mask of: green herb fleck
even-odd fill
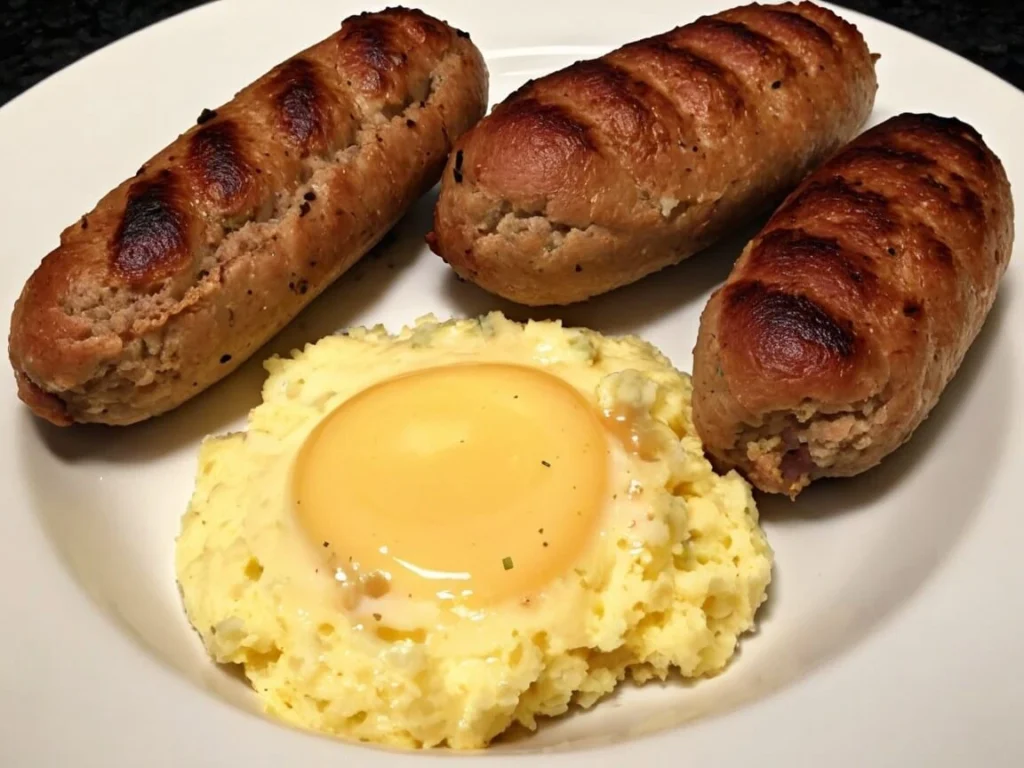
[[[513,561],[511,557],[503,557],[502,563],[504,570],[511,570],[514,566]]]

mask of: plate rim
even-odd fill
[[[162,685],[179,687],[184,697],[197,697],[214,705],[206,707],[209,717],[205,724],[196,723],[198,733],[218,734],[214,724],[228,728],[245,727],[253,721],[263,722],[263,718],[238,709],[215,696],[199,690],[172,670],[166,663],[156,659],[150,651],[140,647],[123,633],[122,629],[94,608],[92,600],[62,562],[55,562],[44,581],[54,594],[71,601],[71,615],[65,617],[93,632],[91,645],[100,647],[104,655],[109,655],[108,643],[124,656],[127,671],[136,670],[140,677],[146,676]],[[94,62],[121,55],[118,50],[129,40],[139,41],[160,27],[165,33],[170,27],[198,23],[205,15],[234,7],[233,13],[241,12],[243,0],[218,0],[214,3],[198,6],[148,26],[100,48],[65,68],[47,77],[0,108],[0,137],[4,134],[7,116],[35,108],[37,102],[58,98],[62,83],[69,71],[98,66]],[[609,760],[622,758],[639,759],[673,753],[681,746],[685,747],[685,737],[680,736],[712,725],[723,718],[716,716],[681,728],[661,732],[618,744],[609,749],[585,750],[550,754],[541,759],[546,765],[594,764],[594,759]],[[1024,119],[1024,93],[1008,82],[958,54],[891,24],[843,7],[830,6],[834,10],[860,27],[880,25],[896,35],[909,37],[915,45],[925,44],[933,54],[955,61],[957,67],[969,66],[972,77],[988,78],[1007,89],[1006,99],[1019,99],[1019,112]],[[256,760],[266,759],[266,762],[253,762],[254,765],[268,765],[290,754],[291,745],[299,742],[287,735],[279,738],[276,734],[289,732],[304,744],[318,742],[327,746],[322,749],[311,747],[310,755],[325,762],[349,756],[332,739],[308,734],[274,723],[272,728],[258,728],[263,733],[275,734],[255,741],[264,742],[257,747],[263,753],[255,756]],[[439,759],[444,753],[429,756],[386,751],[375,748],[360,748],[358,755],[363,758],[362,765],[403,765],[405,760]],[[797,681],[792,685],[774,692],[737,712],[728,713],[730,717],[740,715],[741,723],[735,728],[739,732],[760,730],[749,722],[752,713],[769,700],[778,700],[805,682]],[[18,535],[22,535],[27,550],[37,547],[48,548],[56,561],[59,557],[41,529],[33,531],[26,527],[21,532],[16,526],[13,537],[6,531],[3,539],[18,540]],[[469,765],[483,765],[483,759],[496,763],[539,759],[536,755],[487,753],[486,757],[459,757]],[[209,756],[191,747],[167,764],[183,759],[202,760]],[[27,424],[28,416],[19,411],[14,422],[16,429],[31,429]],[[125,689],[122,681],[121,689],[114,685],[108,693],[126,695],[121,701],[129,701],[131,688]],[[857,648],[847,653],[837,664],[851,665],[850,659],[865,649]],[[0,643],[0,649],[7,645],[16,649],[17,630]],[[268,748],[267,741],[288,742],[290,746],[284,750]],[[439,0],[425,5],[457,6],[460,0]],[[1024,740],[1019,733],[1014,733],[1018,740],[1016,753],[1024,758]],[[28,732],[5,734],[4,743],[23,737]],[[713,0],[699,3],[704,7],[736,4]],[[0,667],[0,682],[7,680],[7,660]],[[826,679],[825,671],[817,671],[810,677]],[[1021,370],[1019,342],[1015,370]],[[7,595],[0,596],[0,607],[7,608]],[[12,683],[12,691],[31,696],[31,692],[21,691]],[[881,631],[864,643],[878,642]],[[596,48],[603,46],[596,43],[585,47]],[[83,754],[83,765],[88,762],[89,757]],[[1015,251],[1022,247],[1018,237]],[[1024,684],[1020,701],[1024,705]],[[10,419],[12,414],[5,412],[3,418]],[[15,617],[20,606],[14,603]],[[1015,306],[1019,308],[1021,300],[1018,296]],[[17,684],[17,671],[11,676]],[[4,545],[0,543],[0,553],[5,552]],[[652,0],[651,5],[666,3]],[[11,472],[9,461],[5,473]],[[686,10],[687,20],[693,14]],[[731,761],[716,764],[733,765]],[[536,51],[546,46],[532,47]],[[1017,461],[1024,469],[1024,461]],[[0,754],[7,748],[0,746]],[[0,573],[5,569],[0,563]]]

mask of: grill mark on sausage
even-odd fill
[[[979,224],[983,224],[986,217],[984,206],[979,196],[966,182],[963,177],[955,173],[950,174],[949,180],[956,186],[952,187],[938,179],[930,172],[918,177],[918,181],[940,199],[945,206],[957,213],[963,213],[976,220]]]
[[[956,204],[968,213],[973,217],[983,220],[986,218],[986,213],[980,196],[976,194],[974,190],[965,184],[959,185],[960,199]]]
[[[305,59],[298,57],[287,62],[279,68],[274,77],[277,94],[274,101],[281,125],[288,139],[307,151],[316,139],[323,139],[329,133],[329,111],[325,102],[325,87],[313,63]]]
[[[180,183],[177,177],[169,171],[165,171],[155,178],[138,181],[130,187],[125,210],[114,236],[111,248],[111,262],[114,273],[132,285],[159,279],[175,272],[190,258],[187,246],[187,218],[182,209]]]
[[[760,12],[780,24],[788,27],[803,37],[811,37],[821,44],[835,51],[839,50],[830,32],[812,20],[801,14],[770,8],[759,8]]]
[[[501,110],[494,113],[493,119],[506,121],[517,125],[517,129],[530,132],[524,134],[538,140],[544,137],[567,143],[566,149],[570,151],[577,150],[596,151],[597,147],[591,136],[589,126],[578,119],[568,110],[556,104],[544,103],[531,96],[509,103]]]
[[[838,367],[845,368],[852,363],[860,344],[849,321],[837,319],[819,304],[804,296],[770,287],[757,280],[742,280],[726,286],[724,298],[726,310],[723,315],[723,338],[746,338],[743,345],[756,365],[773,376],[785,380],[813,376]]]
[[[731,21],[715,17],[702,17],[688,27],[692,29],[706,30],[730,36],[739,44],[755,52],[761,60],[768,62],[774,59],[782,62],[785,76],[792,76],[797,70],[796,61],[792,54],[784,47],[769,37],[753,29],[740,21]],[[772,83],[773,88],[780,87]]]
[[[394,39],[399,30],[391,19],[382,15],[358,15],[345,20],[338,41],[341,58],[353,71],[353,77],[349,82],[356,90],[368,95],[380,95],[388,89],[392,76],[406,61],[407,57],[394,46]]]
[[[747,263],[747,271],[763,270],[790,278],[804,279],[809,283],[831,280],[839,284],[842,289],[858,294],[862,301],[870,302],[878,292],[878,278],[867,257],[848,252],[835,239],[812,236],[800,229],[775,229],[764,235],[755,246]]]
[[[865,137],[871,143],[849,147],[828,163],[827,168],[843,175],[855,175],[869,185],[874,174],[891,175],[893,170],[899,171],[904,183],[918,185],[924,193],[932,195],[952,214],[965,214],[974,218],[983,225],[986,216],[982,200],[959,173],[947,173],[938,160],[925,154],[928,148],[907,148],[906,135],[901,128],[899,146],[895,146],[890,137],[894,130],[891,124],[909,125],[908,131],[915,130],[916,125],[935,126],[940,132],[957,128],[945,126],[946,119],[928,116],[920,121],[916,115],[907,115],[885,123],[880,130],[874,130]],[[946,270],[958,271],[955,255],[945,238],[936,228],[929,209],[903,205],[899,200],[888,203],[894,222],[916,230],[923,253],[933,263]],[[955,189],[938,177],[949,178]],[[862,227],[862,222],[858,221],[857,226]],[[961,139],[969,144],[970,139]]]
[[[648,50],[678,64],[688,70],[694,70],[698,72],[724,92],[732,103],[734,112],[738,114],[742,112],[746,105],[742,89],[729,72],[710,60],[682,46],[672,44],[667,35],[661,35],[626,46],[625,51]]]
[[[884,195],[865,189],[858,189],[842,176],[834,176],[823,181],[814,180],[805,185],[776,212],[775,218],[809,216],[818,212],[831,219],[844,218],[855,219],[859,229],[871,231],[880,235],[890,234],[897,230],[897,221],[890,207],[889,201]]]
[[[656,163],[668,153],[680,151],[676,138],[686,133],[682,115],[673,102],[646,82],[614,63],[603,59],[576,62],[569,67],[535,83],[528,97],[546,105],[563,106],[585,130],[596,149],[625,176],[629,177],[643,200],[649,200],[659,187],[659,179],[652,178],[644,163]]]
[[[647,84],[611,62],[601,59],[577,62],[566,69],[556,74],[544,84],[552,90],[563,88],[570,99],[579,100],[583,97],[607,111],[617,124],[631,123],[632,133],[639,134],[656,125],[656,119],[640,94],[651,91]],[[620,112],[623,107],[628,111],[629,119],[624,119]]]
[[[214,199],[226,204],[244,197],[251,187],[253,179],[253,170],[244,157],[239,143],[239,127],[230,119],[206,124],[192,135],[189,144],[187,166],[201,181]]]
[[[632,88],[638,92],[637,98],[642,108],[649,111],[650,107],[648,106],[649,96],[638,96],[641,93],[656,97],[665,109],[670,111],[671,115],[683,131],[692,121],[692,116],[682,111],[672,96],[671,92],[663,88],[661,84],[656,81],[648,80],[643,73],[630,67],[628,60],[620,61],[614,61],[604,58],[598,60],[612,71],[621,73],[623,80],[622,85],[626,88]],[[666,123],[664,114],[656,124]]]
[[[942,117],[931,114],[914,114],[904,113],[893,118],[885,124],[885,134],[898,134],[905,138],[935,138],[947,144],[952,144],[968,153],[974,160],[986,168],[990,168],[992,163],[989,153],[985,151],[981,134],[971,126],[953,117]]]
[[[753,30],[743,23],[725,20],[710,16],[704,16],[687,26],[692,29],[705,29],[729,33],[747,46],[757,50],[765,56],[778,53],[777,46],[768,38]]]
[[[842,152],[828,167],[837,169],[847,167],[862,162],[872,163],[901,164],[922,168],[932,167],[936,165],[933,159],[915,151],[905,150],[882,144],[852,146]]]
[[[926,186],[937,192],[940,196],[945,198],[952,203],[952,196],[950,192],[950,188],[946,185],[938,180],[930,173],[919,177],[920,181]]]
[[[674,104],[644,81],[614,63],[601,59],[577,63],[539,83],[532,93],[532,97],[545,103],[566,104],[586,127],[591,136],[601,141],[618,162],[622,172],[633,177],[637,186],[649,186],[646,180],[637,179],[636,161],[653,158],[676,146],[673,142],[673,133],[684,134],[683,118]]]

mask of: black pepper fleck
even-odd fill
[[[782,84],[782,80],[775,80],[771,85],[772,90],[776,90],[780,88]]]
[[[303,217],[308,214],[311,208],[310,204],[307,202],[303,202],[300,207],[300,217]]]
[[[225,354],[221,356],[220,361],[221,364],[225,364],[229,362],[232,358],[233,357],[229,354]]]
[[[81,227],[83,230],[88,229],[88,220],[86,216],[83,216],[81,220]]]
[[[579,273],[583,271],[583,267],[579,264],[575,264],[575,272]]]
[[[406,123],[407,127],[412,128],[416,127],[416,123],[415,121],[411,119],[407,119]]]
[[[894,256],[896,255],[896,249],[892,247],[888,247],[887,251],[889,255]]]
[[[197,119],[197,124],[201,125],[217,117],[217,111],[204,108]]]
[[[470,35],[469,33],[459,29],[455,29],[456,33],[458,37],[466,39],[471,39]]]
[[[313,202],[312,201],[316,200],[316,195],[314,191],[310,190],[305,193],[303,197],[307,201]]]

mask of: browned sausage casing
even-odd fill
[[[232,371],[379,240],[417,198],[437,181],[452,142],[482,116],[486,105],[487,73],[481,56],[466,34],[418,11],[395,9],[346,19],[339,32],[278,66],[215,111],[204,110],[198,122],[60,235],[62,241],[30,278],[13,312],[9,345],[21,397],[37,413],[55,423],[86,422],[130,424],[175,407]]]
[[[430,245],[463,277],[504,298],[530,305],[573,303],[618,287],[684,259],[730,230],[739,221],[779,201],[810,169],[855,135],[870,113],[877,87],[872,58],[859,31],[830,11],[810,3],[749,6],[719,13],[526,84],[458,142],[444,175]]]
[[[889,120],[858,138],[799,185],[745,250],[725,285],[713,295],[703,314],[694,359],[694,421],[707,449],[725,468],[737,467],[760,489],[794,496],[816,477],[853,475],[868,469],[907,440],[936,403],[986,318],[1012,251],[1013,207],[1006,171],[975,130],[958,120],[908,113]]]

